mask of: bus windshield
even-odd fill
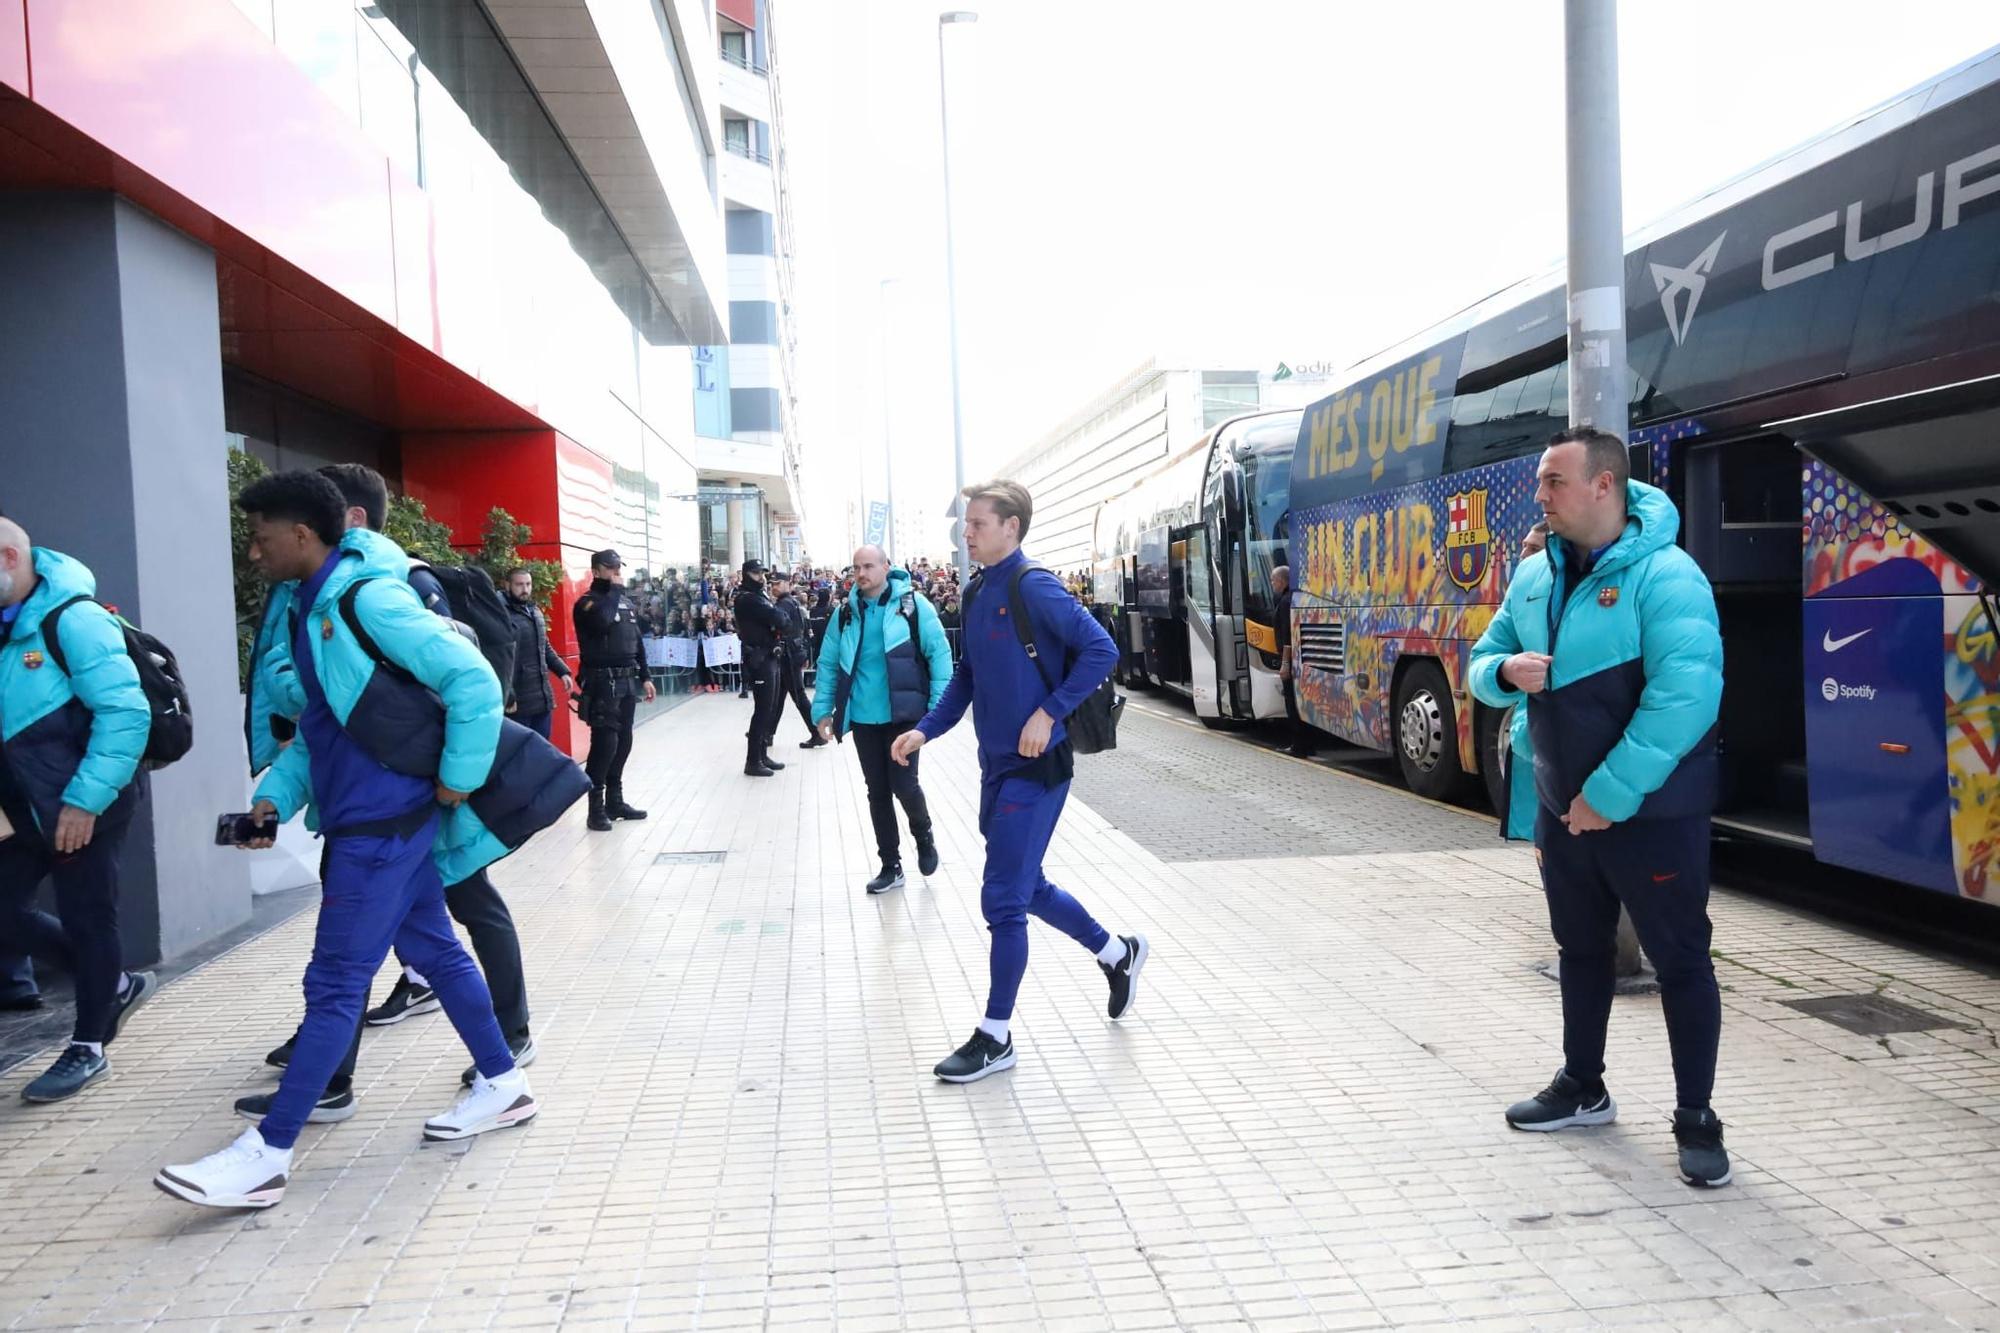
[[[1297,418],[1291,415],[1253,424],[1245,432],[1237,454],[1244,480],[1247,571],[1247,614],[1253,619],[1268,624],[1276,611],[1270,571],[1288,561],[1288,504]]]

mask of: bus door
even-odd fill
[[[1219,680],[1216,591],[1207,530],[1198,526],[1187,530],[1185,541],[1184,585],[1186,590],[1185,615],[1191,693],[1196,714],[1205,720],[1222,716],[1218,693]]]
[[[1207,530],[1210,562],[1213,639],[1219,716],[1246,720],[1254,716],[1250,687],[1249,650],[1246,638],[1246,560],[1239,528],[1233,530],[1221,505],[1209,517]]]

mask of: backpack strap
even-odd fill
[[[1030,659],[1034,661],[1046,687],[1053,692],[1060,683],[1049,679],[1047,666],[1039,652],[1025,599],[1021,589],[1022,582],[1029,573],[1043,567],[1025,562],[1011,576],[1008,587],[1009,611],[1015,634]]]
[[[385,654],[362,623],[356,605],[359,593],[373,578],[357,579],[343,590],[337,603],[339,614],[363,652],[379,667],[407,680],[415,680],[413,674]]]
[[[81,602],[96,602],[95,598],[86,594],[79,594],[60,603],[45,615],[42,624],[43,635],[48,656],[67,677],[70,673],[59,636],[59,623],[64,611]]]

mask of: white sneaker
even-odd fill
[[[539,1109],[523,1072],[518,1067],[495,1079],[476,1076],[470,1088],[460,1097],[451,1110],[425,1122],[424,1139],[431,1141],[457,1140],[523,1123],[533,1118]]]
[[[209,1207],[264,1209],[276,1204],[283,1198],[293,1154],[291,1150],[268,1147],[257,1128],[248,1129],[230,1145],[192,1164],[166,1166],[154,1177],[157,1187],[190,1203]]]

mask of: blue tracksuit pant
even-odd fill
[[[1711,829],[1708,816],[1630,820],[1606,830],[1574,835],[1546,807],[1538,810],[1535,837],[1554,936],[1559,948],[1566,1070],[1588,1086],[1603,1076],[1606,1035],[1615,990],[1616,934],[1620,904],[1628,911],[1641,945],[1657,970],[1680,1107],[1703,1108],[1710,1105],[1719,1043],[1721,1008],[1710,952],[1711,926],[1707,912]]]
[[[477,967],[455,937],[444,905],[443,887],[431,853],[440,822],[435,815],[408,837],[333,835],[327,840],[321,906],[312,955],[304,976],[306,1015],[271,1109],[259,1128],[267,1144],[289,1149],[347,1052],[361,1018],[370,985],[392,947],[428,980],[483,1075],[494,1077],[509,1071],[514,1064],[493,1012],[491,996]]]
[[[1028,959],[1027,916],[1037,916],[1094,952],[1104,949],[1111,936],[1082,905],[1043,876],[1042,861],[1069,792],[1069,782],[1048,788],[1037,780],[1003,777],[982,782],[979,827],[987,843],[981,906],[991,934],[990,989],[986,1017],[1000,1022],[1011,1018]]]

